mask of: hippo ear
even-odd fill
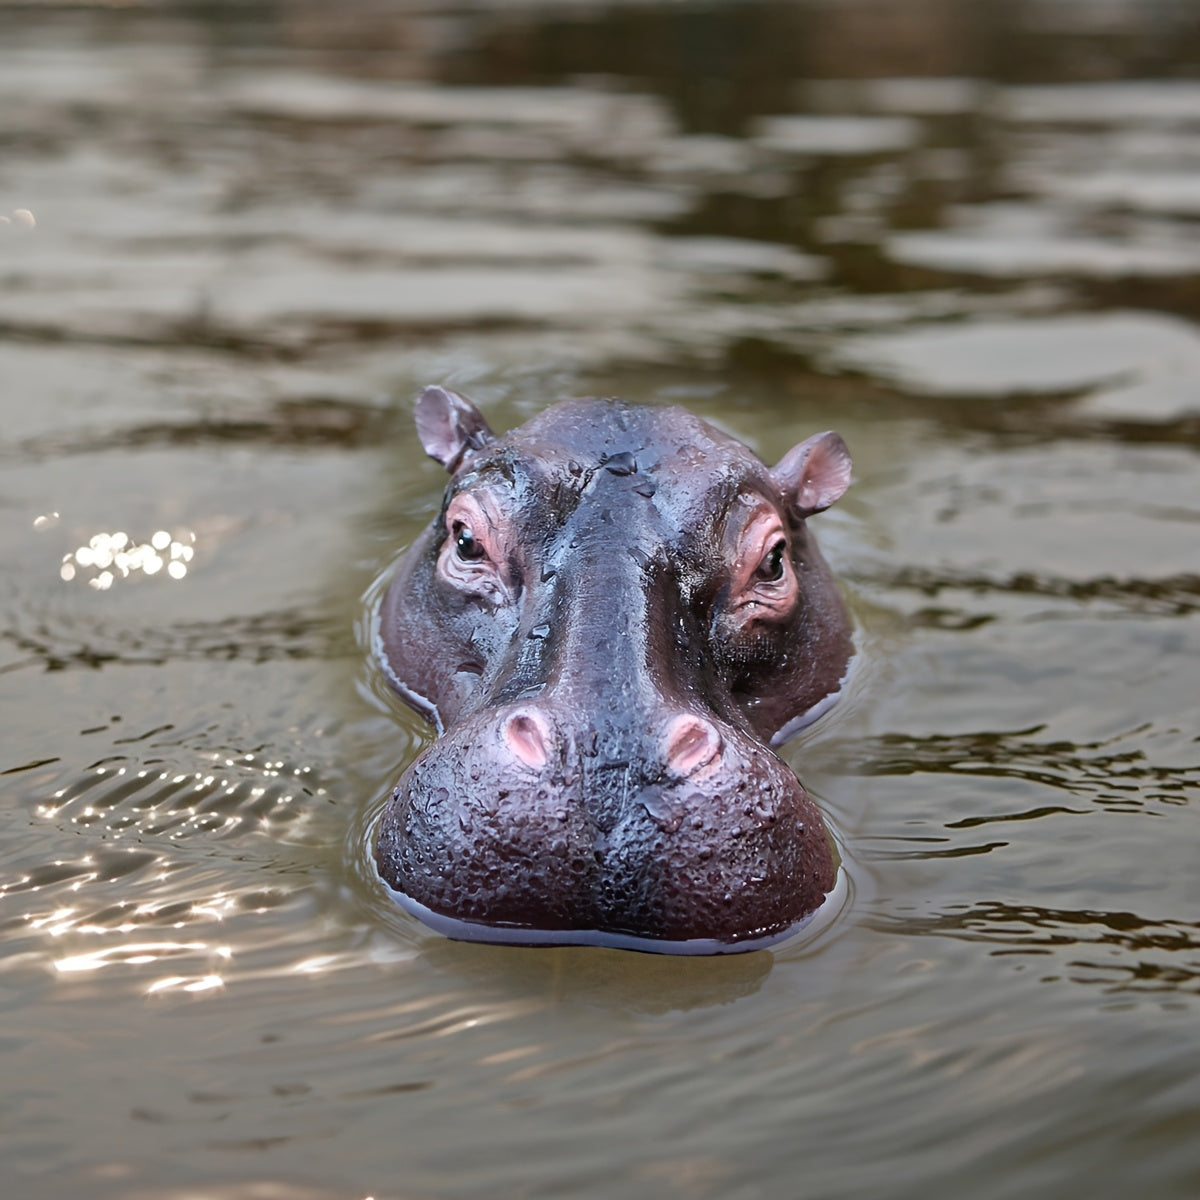
[[[452,391],[438,386],[427,386],[417,397],[415,408],[415,419],[418,435],[426,453],[453,474],[467,453],[480,449],[494,440],[494,436],[482,415],[470,400]]]
[[[828,431],[813,436],[789,450],[770,473],[790,501],[795,513],[803,519],[827,509],[841,497],[849,486],[852,466],[849,452],[842,438],[836,432]]]

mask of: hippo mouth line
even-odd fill
[[[435,932],[454,940],[519,947],[578,946],[626,950],[666,955],[703,956],[738,954],[769,949],[805,931],[814,932],[830,923],[844,907],[849,891],[845,869],[839,866],[833,886],[820,906],[784,928],[762,933],[749,933],[735,940],[699,937],[682,939],[659,938],[603,929],[548,929],[501,923],[486,923],[451,917],[431,909],[384,881],[387,894],[399,907]]]

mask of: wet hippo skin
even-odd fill
[[[419,396],[415,415],[422,444],[451,474],[440,515],[404,556],[381,606],[378,642],[385,671],[401,695],[435,724],[440,735],[404,773],[379,822],[377,869],[405,909],[452,937],[515,943],[591,943],[670,952],[722,952],[760,947],[789,934],[819,909],[837,877],[832,847],[820,814],[792,771],[771,750],[835,697],[853,652],[849,619],[807,522],[844,494],[851,462],[840,436],[826,432],[803,441],[770,469],[741,443],[683,410],[593,399],[566,400],[500,437],[469,400],[434,386]]]

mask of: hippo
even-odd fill
[[[566,399],[503,436],[495,435],[474,403],[443,387],[427,387],[416,400],[416,428],[423,447],[451,476],[439,515],[401,558],[379,609],[376,641],[384,672],[399,695],[433,724],[438,736],[403,773],[379,820],[375,852],[378,872],[402,908],[451,938],[517,944],[587,944],[670,953],[720,953],[763,948],[791,934],[819,910],[838,877],[834,849],[821,815],[793,772],[771,749],[824,711],[837,696],[853,654],[852,623],[807,522],[843,496],[852,464],[843,439],[832,431],[809,437],[769,468],[742,443],[683,409],[604,399]]]

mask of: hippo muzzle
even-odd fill
[[[402,777],[381,828],[377,851],[381,871],[409,910],[450,935],[500,941],[590,942],[653,949],[746,948],[778,939],[816,910],[833,884],[834,870],[827,834],[812,802],[786,766],[738,730],[681,716],[679,726],[723,743],[716,762],[679,770],[667,756],[660,762],[607,761],[566,734],[528,736],[527,729],[540,719],[523,707],[457,729],[419,758]],[[696,756],[687,732],[675,761]]]
[[[400,693],[445,730],[404,772],[381,818],[376,849],[379,873],[405,908],[450,937],[517,943],[588,943],[672,952],[718,952],[759,947],[787,935],[819,909],[837,877],[832,845],[819,812],[796,777],[766,744],[836,692],[852,653],[848,618],[804,520],[837,499],[849,481],[849,458],[836,434],[809,438],[770,471],[743,446],[685,412],[604,401],[568,401],[499,439],[468,400],[431,387],[418,400],[418,426],[425,448],[453,474],[441,515],[402,560],[381,609],[380,638],[384,666]]]

